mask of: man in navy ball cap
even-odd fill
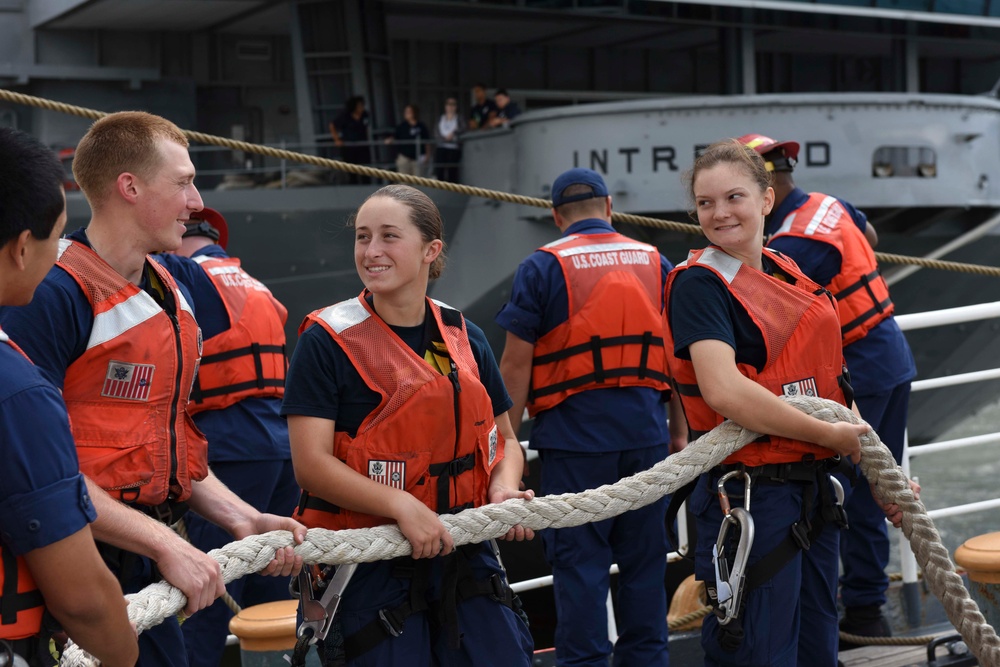
[[[610,224],[612,201],[603,178],[591,169],[575,168],[560,175],[552,185],[553,218],[562,236],[524,259],[516,273],[510,298],[495,319],[508,332],[500,368],[514,405],[508,414],[517,432],[525,406],[534,419],[530,446],[540,453],[542,494],[558,494],[595,488],[647,469],[686,443],[686,426],[673,401],[669,434],[665,404],[669,389],[662,333],[664,281],[671,266],[655,247],[618,234]],[[547,559],[553,570],[558,622],[555,638],[557,665],[606,666],[612,647],[607,630],[606,604],[609,588],[609,567],[616,562],[620,566],[617,625],[620,635],[614,647],[616,664],[668,667],[666,599],[663,583],[668,549],[664,521],[666,505],[663,500],[611,520],[541,533]]]

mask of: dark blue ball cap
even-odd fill
[[[603,178],[596,172],[590,169],[582,168],[573,168],[558,176],[552,186],[552,195],[553,207],[558,207],[564,204],[599,197],[607,197],[609,194]],[[591,187],[592,193],[581,193],[565,197],[562,194],[567,188],[574,185],[585,185]]]

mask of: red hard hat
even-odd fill
[[[217,211],[211,208],[206,207],[201,210],[190,214],[190,220],[194,221],[201,220],[206,222],[218,232],[217,244],[224,249],[227,249],[228,239],[228,226],[224,217]]]
[[[774,150],[783,149],[786,157],[793,159],[797,159],[800,147],[799,143],[792,141],[778,142],[771,138],[760,134],[747,134],[736,139],[742,144],[754,149],[759,154],[764,155]]]

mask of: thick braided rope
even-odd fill
[[[329,159],[307,154],[250,143],[184,129],[184,134],[192,141],[309,165],[405,184],[454,192],[461,194],[545,209],[550,209],[553,203],[549,200],[443,181]],[[926,268],[1000,277],[1000,267],[996,267],[876,252],[875,255],[879,262],[913,265]],[[32,96],[0,88],[0,100],[98,120],[107,113]],[[613,212],[613,221],[694,235],[704,235],[699,225],[625,213]]]
[[[516,499],[440,517],[457,544],[478,543],[504,534],[516,523],[535,530],[568,527],[606,519],[649,504],[680,487],[717,464],[744,445],[756,439],[759,435],[727,421],[681,451],[654,465],[651,469],[602,487],[580,493],[541,497],[528,501]],[[956,627],[983,666],[1000,667],[1000,640],[968,593],[921,502],[915,500],[903,473],[873,430],[862,436],[862,472],[875,487],[875,496],[884,503],[895,502],[904,513],[902,528],[912,547],[933,593],[941,600],[950,621]],[[395,525],[363,529],[333,531],[310,529],[304,543],[294,547],[307,563],[373,562],[410,554],[410,546]],[[225,583],[265,568],[278,549],[292,544],[290,532],[276,531],[235,542],[209,553],[220,562]],[[177,613],[186,604],[183,594],[163,581],[128,597],[128,614],[140,632]],[[857,416],[841,405],[822,399],[784,396],[785,401],[823,421],[858,423]],[[62,665],[93,665],[95,660],[73,644],[63,654]]]

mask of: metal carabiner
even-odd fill
[[[739,615],[744,591],[747,563],[754,539],[754,522],[749,510],[751,478],[745,471],[733,471],[720,478],[718,485],[720,504],[725,516],[716,543],[713,547],[713,565],[715,570],[717,606],[716,614],[720,625],[726,625]],[[732,508],[724,486],[725,482],[741,474],[745,477],[744,508]],[[731,569],[726,552],[726,542],[730,528],[739,524],[740,530],[739,540]]]
[[[307,566],[303,567],[298,576],[298,584],[302,606],[303,621],[299,626],[296,633],[300,638],[307,634],[311,635],[310,643],[324,639],[328,633],[345,590],[357,567],[357,563],[349,563],[338,566],[334,575],[327,584],[322,596],[318,601],[315,597],[311,577]]]

